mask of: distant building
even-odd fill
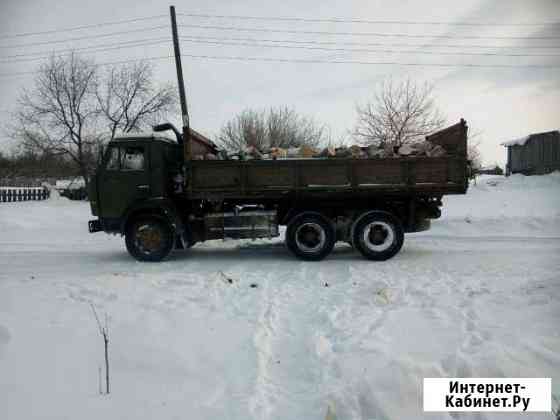
[[[540,174],[546,174],[560,169],[560,131],[551,131],[549,132],[537,133],[502,143],[507,149],[507,156],[506,175],[518,173],[527,175]]]

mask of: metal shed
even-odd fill
[[[507,156],[506,175],[518,173],[527,175],[540,174],[546,174],[560,169],[560,130],[531,134],[525,137],[508,141],[501,144],[507,148]]]

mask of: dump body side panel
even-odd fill
[[[417,192],[427,192],[437,194],[460,194],[466,191],[466,159],[451,157],[442,157],[436,158],[420,157],[414,158],[361,159],[331,159],[327,158],[313,159],[234,161],[192,161],[187,190],[190,198],[196,199],[211,198],[220,195],[231,198],[260,197],[279,198],[291,193],[299,195],[316,195],[321,192],[330,194],[343,193],[373,193],[394,192],[406,194]]]
[[[249,198],[266,198],[279,199],[291,194],[301,198],[328,195],[332,198],[342,198],[349,194],[364,195],[375,195],[386,193],[409,195],[417,193],[430,195],[461,194],[467,190],[467,127],[465,121],[460,122],[427,137],[429,141],[444,148],[446,155],[439,157],[402,157],[357,159],[347,158],[324,158],[230,161],[195,160],[189,162],[189,176],[186,181],[186,191],[190,199]]]

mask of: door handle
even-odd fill
[[[149,191],[150,188],[149,185],[138,185],[137,188],[139,190],[145,191]]]

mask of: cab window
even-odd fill
[[[145,169],[145,160],[144,147],[140,146],[119,146],[121,147],[112,146],[107,150],[106,167],[107,170],[134,171],[140,171]]]
[[[118,170],[120,169],[119,158],[119,148],[117,147],[110,147],[107,152],[106,165],[106,169],[109,170]]]
[[[132,147],[123,147],[121,150],[121,169],[124,171],[139,171],[145,169],[144,148],[139,146],[134,146]]]

